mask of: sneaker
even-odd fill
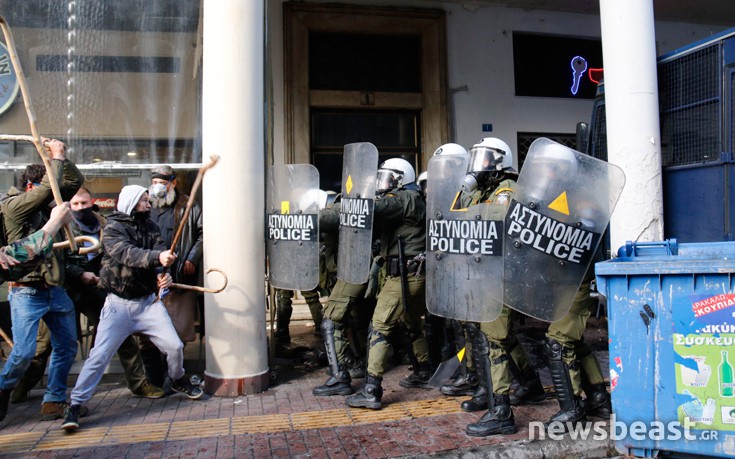
[[[171,388],[173,391],[185,394],[188,398],[192,399],[196,399],[200,398],[203,394],[202,388],[198,386],[193,385],[185,376],[171,383]]]
[[[43,402],[41,410],[41,419],[44,421],[48,421],[62,419],[65,415],[65,411],[70,405],[66,402]],[[88,410],[86,407],[79,405],[80,407],[79,417],[84,417],[88,414]]]
[[[64,412],[63,416],[64,420],[62,424],[62,428],[68,432],[73,432],[79,428],[79,419],[82,415],[83,408],[87,408],[81,405],[76,404],[67,406]]]
[[[158,399],[164,397],[166,394],[164,390],[150,383],[146,380],[140,387],[132,392],[134,396],[152,399]]]

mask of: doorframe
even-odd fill
[[[284,30],[284,41],[285,163],[310,163],[310,111],[311,107],[330,108],[392,109],[421,110],[420,157],[422,169],[426,169],[431,152],[447,141],[449,131],[447,101],[446,19],[444,11],[431,9],[389,8],[344,5],[299,3],[289,2],[283,4]],[[370,105],[361,104],[361,91],[337,91],[309,90],[308,71],[308,35],[310,31],[341,33],[361,33],[395,35],[410,35],[420,37],[422,57],[421,68],[421,93],[403,93],[373,92]]]

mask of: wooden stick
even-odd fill
[[[63,201],[59,187],[48,156],[45,152],[41,137],[38,131],[36,117],[32,105],[28,87],[18,56],[14,40],[8,24],[4,17],[0,15],[0,27],[4,35],[10,58],[16,73],[32,134],[32,141],[44,164],[49,180],[52,192],[57,205],[63,205]],[[72,251],[76,252],[78,248],[75,242],[73,233],[69,224],[65,224],[64,228]]]
[[[190,290],[199,292],[210,293],[218,293],[224,290],[228,284],[228,279],[225,273],[221,270],[217,268],[211,268],[206,271],[206,275],[207,274],[214,271],[220,273],[223,277],[224,281],[223,286],[217,289],[195,286],[184,284],[172,283],[169,288],[174,288],[186,290]]]
[[[83,247],[78,250],[78,254],[82,255],[95,252],[99,252],[101,248],[101,244],[100,240],[90,236],[81,235],[74,238],[76,243],[78,244],[82,242],[88,242],[92,243],[92,246]],[[59,242],[53,244],[53,249],[55,250],[69,247],[69,240],[65,241]]]
[[[27,135],[10,135],[0,134],[0,141],[23,141],[33,143],[35,139],[31,136]]]
[[[175,248],[182,233],[183,229],[187,222],[187,220],[194,202],[196,194],[206,171],[214,166],[219,161],[219,156],[213,154],[210,158],[210,162],[199,169],[197,176],[192,187],[188,201],[181,219],[176,233],[174,237],[170,248],[171,252],[175,252]]]
[[[11,349],[14,347],[14,343],[1,327],[0,328],[0,335],[5,342],[9,345]]]

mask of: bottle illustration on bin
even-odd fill
[[[728,361],[728,351],[722,351],[722,361],[718,369],[720,388],[720,393],[722,397],[734,397],[734,385],[733,367]]]

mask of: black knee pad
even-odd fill
[[[564,347],[560,342],[550,338],[546,338],[545,343],[544,350],[547,357],[550,361],[563,361]]]

